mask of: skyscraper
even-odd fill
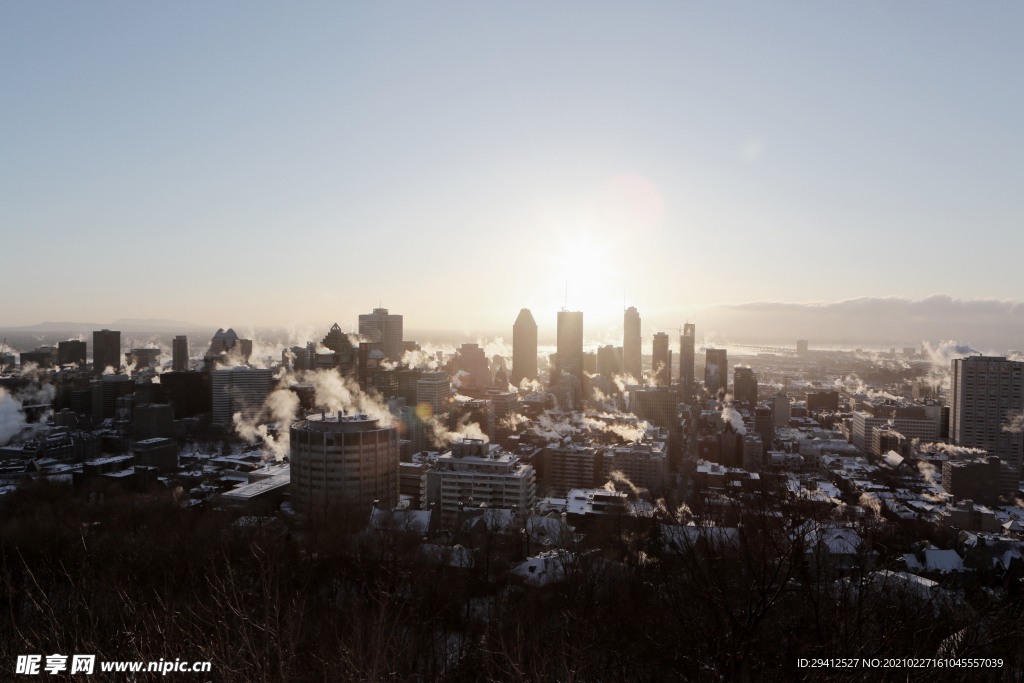
[[[536,380],[538,376],[537,343],[537,325],[529,309],[523,308],[520,312],[513,326],[513,362],[511,383],[518,388],[523,379]]]
[[[950,416],[950,436],[955,445],[983,449],[991,456],[996,456],[1011,466],[1000,475],[1000,495],[1013,495],[1021,478],[1024,434],[1013,421],[1024,414],[1024,397],[1022,383],[1024,376],[1024,362],[1010,361],[1003,357],[973,356],[952,361]]]
[[[583,373],[583,313],[566,311],[558,311],[557,318],[557,331],[556,374],[566,373],[574,376],[582,381]]]
[[[557,313],[557,347],[554,371],[551,384],[558,389],[558,395],[563,396],[562,409],[578,409],[583,393],[584,382],[583,335],[583,312],[563,311]]]
[[[733,393],[736,400],[751,403],[749,404],[756,405],[758,398],[758,388],[756,376],[752,368],[748,367],[734,367],[734,374]]]
[[[121,358],[120,331],[103,330],[93,332],[93,371],[101,375],[105,368],[110,367],[116,371],[121,365]]]
[[[211,371],[212,389],[212,423],[221,425],[231,424],[235,413],[241,413],[244,419],[250,419],[258,413],[271,390],[273,378],[271,370],[249,368],[245,366],[238,366],[228,369]]]
[[[727,351],[724,349],[706,349],[705,378],[705,389],[709,395],[714,396],[717,394],[720,388],[727,389]]]
[[[385,357],[394,362],[400,361],[404,352],[403,345],[403,315],[389,314],[388,309],[378,308],[370,314],[359,314],[359,334],[372,342],[382,342]]]
[[[189,370],[189,346],[187,336],[183,335],[177,335],[172,343],[172,369],[175,373]]]
[[[671,353],[669,349],[669,338],[666,333],[660,332],[655,334],[653,339],[652,372],[652,385],[666,387],[671,385]]]
[[[641,319],[636,307],[629,307],[624,314],[623,359],[625,372],[639,382],[642,378],[641,337]]]
[[[693,397],[695,350],[695,325],[687,323],[683,328],[683,332],[680,338],[680,393],[683,401],[690,401]]]
[[[58,343],[58,357],[60,365],[68,365],[75,364],[82,368],[86,365],[87,359],[87,346],[84,340],[67,340]]]

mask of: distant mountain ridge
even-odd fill
[[[89,331],[105,329],[133,332],[158,331],[167,331],[176,330],[181,331],[214,329],[213,326],[195,324],[187,322],[156,318],[148,319],[126,319],[122,318],[108,323],[72,322],[43,322],[35,325],[15,327],[0,327],[0,329],[23,332],[67,332]]]

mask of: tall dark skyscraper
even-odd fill
[[[583,373],[583,312],[559,311],[557,319],[557,340],[556,373],[564,372],[575,376],[582,381]]]
[[[727,351],[724,349],[706,349],[705,381],[705,390],[712,396],[716,395],[720,388],[727,389],[728,378],[727,375]]]
[[[187,336],[183,335],[177,335],[172,343],[172,370],[175,372],[183,372],[189,370],[189,346]]]
[[[758,387],[755,373],[752,368],[746,367],[734,367],[733,395],[736,400],[747,402],[755,406],[758,399]]]
[[[624,314],[623,360],[626,373],[633,376],[636,381],[642,381],[641,334],[641,319],[636,307],[629,307]]]
[[[67,365],[76,364],[81,368],[85,367],[87,360],[87,345],[85,341],[77,340],[67,340],[58,343],[58,361],[60,365]]]
[[[559,399],[559,404],[562,409],[579,409],[585,385],[584,376],[583,332],[583,313],[562,311],[557,314],[557,347],[554,371],[550,382],[556,389]]]
[[[518,388],[523,379],[537,380],[538,374],[537,335],[538,327],[529,309],[523,308],[520,312],[513,326],[513,362],[511,383]]]
[[[667,387],[671,385],[671,353],[669,349],[669,337],[666,333],[660,332],[654,335],[653,342],[652,369],[652,382],[654,386]]]
[[[121,352],[120,331],[102,330],[93,332],[93,368],[95,373],[101,374],[106,367],[112,367],[115,371],[121,367]]]
[[[365,314],[359,315],[359,334],[371,342],[383,342],[383,352],[388,359],[394,362],[400,361],[404,353],[403,342],[403,315],[389,314],[388,309],[379,308],[374,310],[372,314]]]
[[[687,323],[683,328],[683,332],[680,338],[680,373],[681,397],[683,401],[690,401],[693,397],[695,350],[695,325]]]

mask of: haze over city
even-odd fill
[[[405,313],[412,328],[501,333],[524,305],[535,310],[543,330],[562,306],[587,312],[588,334],[600,338],[620,317],[624,302],[644,309],[646,332],[673,329],[699,315],[706,333],[777,343],[806,336],[838,344],[939,342],[951,317],[991,338],[971,342],[1006,350],[1020,329],[1024,285],[1014,273],[1022,246],[1023,119],[1021,8],[1014,6],[817,5],[597,6],[501,5],[278,7],[268,4],[97,6],[11,3],[0,9],[4,159],[0,169],[0,209],[9,282],[31,283],[31,295],[4,298],[0,326],[160,317],[209,326],[280,327],[350,321],[377,301]],[[70,256],[45,277],[29,254],[41,242]],[[781,302],[786,322],[773,329]]]

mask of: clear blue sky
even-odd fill
[[[669,325],[714,303],[835,301],[864,296],[1024,299],[1024,39],[1024,6],[1019,3],[233,3],[150,3],[10,2],[0,5],[0,212],[3,290],[0,325],[155,316],[227,327],[349,320],[382,302],[414,328],[509,329],[521,306],[532,307],[543,329],[569,288],[569,307],[582,307],[592,325],[618,325],[623,291],[649,321]]]

